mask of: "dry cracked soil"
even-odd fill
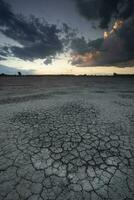
[[[71,76],[40,77],[0,77],[0,200],[134,200],[134,81],[133,77],[75,77]]]

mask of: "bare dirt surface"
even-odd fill
[[[39,77],[0,77],[0,200],[134,200],[134,77],[93,77],[53,76]]]

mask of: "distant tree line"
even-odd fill
[[[12,75],[4,73],[1,73],[0,76],[12,76]],[[14,74],[13,76],[22,76],[22,73],[21,72],[17,72],[17,75]]]

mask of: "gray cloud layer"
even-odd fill
[[[13,55],[14,56],[24,60],[32,60],[40,58],[43,59],[49,57],[49,56],[54,57],[59,53],[63,52],[63,45],[61,40],[60,39],[59,34],[61,31],[55,26],[57,25],[51,25],[46,22],[47,21],[41,20],[33,16],[28,19],[21,15],[15,15],[12,11],[9,5],[7,4],[2,0],[0,0],[0,32],[4,34],[6,36],[13,39],[18,42],[21,46],[21,47],[16,46],[8,47],[1,48],[0,53],[3,56]]]
[[[107,28],[112,18],[122,19],[124,20],[133,15],[134,11],[134,0],[72,0],[75,1],[79,12],[82,16],[89,20],[98,20],[100,23],[100,27],[103,28]]]
[[[5,59],[9,56],[17,57],[24,60],[28,60],[32,61],[39,58],[44,60],[44,64],[50,64],[57,55],[66,51],[71,50],[73,56],[71,61],[72,65],[81,66],[88,66],[109,65],[113,64],[118,66],[117,63],[121,62],[125,62],[134,59],[134,0],[74,0],[77,6],[79,13],[88,20],[95,20],[99,22],[101,29],[109,27],[110,22],[116,19],[123,20],[124,22],[123,26],[114,31],[107,39],[102,38],[92,41],[88,41],[83,37],[77,37],[75,30],[71,29],[67,24],[63,24],[61,28],[59,28],[55,25],[49,24],[43,19],[39,19],[34,16],[27,18],[21,15],[14,14],[11,7],[4,0],[0,0],[0,32],[6,36],[18,42],[21,46],[6,46],[0,47],[0,60]]]
[[[73,0],[76,2],[79,13],[90,21],[91,20],[96,20],[100,22],[100,28],[107,28],[111,20],[123,20],[123,25],[117,29],[112,32],[106,39],[102,38],[98,39],[94,41],[90,41],[86,42],[84,38],[80,38],[76,39],[72,42],[72,46],[73,56],[72,61],[71,61],[73,65],[82,66],[91,66],[110,65],[114,65],[118,66],[117,62],[118,63],[122,62],[126,62],[134,59],[134,4],[134,0],[78,0]],[[126,65],[121,65],[124,66]]]
[[[134,17],[132,17],[125,21],[125,22],[122,28],[119,29],[114,32],[106,39],[101,38],[94,41],[92,41],[86,42],[83,38],[75,39],[72,43],[72,48],[73,54],[79,55],[81,55],[76,58],[75,56],[72,60],[72,64],[74,65],[81,66],[89,66],[110,65],[114,65],[118,66],[118,63],[122,62],[126,62],[134,59],[134,36],[133,38],[134,32]],[[92,53],[93,57],[92,59],[88,59],[88,58]],[[100,52],[97,55],[96,52]],[[121,65],[124,66],[126,65]]]

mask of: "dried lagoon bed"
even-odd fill
[[[134,77],[112,77],[60,76],[31,76],[17,77],[13,77],[0,77],[0,200],[51,200],[72,200],[76,199],[83,200],[99,200],[103,199],[112,200],[134,200],[134,100]]]

